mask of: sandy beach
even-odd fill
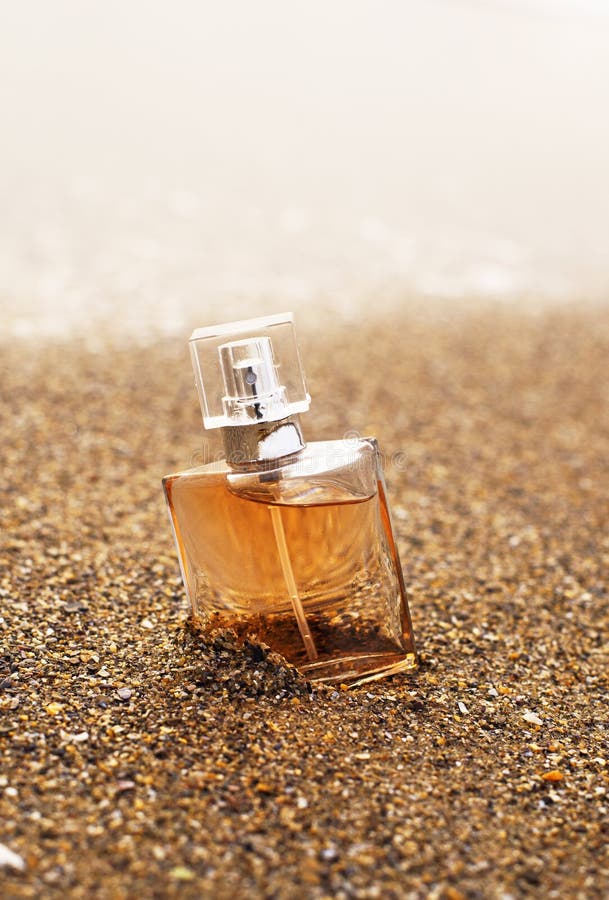
[[[377,435],[386,453],[386,474],[421,659],[420,672],[349,691],[310,686],[279,658],[254,645],[238,651],[228,638],[208,642],[192,631],[161,492],[160,477],[197,459],[202,435],[184,337],[129,348],[101,338],[94,353],[74,342],[14,342],[2,347],[3,491],[0,563],[0,842],[17,856],[0,870],[2,897],[367,898],[593,898],[609,894],[609,599],[609,429],[608,416],[609,316],[604,308],[562,307],[528,312],[508,306],[416,313],[406,306],[390,320],[300,329],[313,406],[303,423],[309,438],[336,438],[350,430]]]

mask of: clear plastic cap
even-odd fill
[[[276,421],[308,410],[310,402],[296,341],[292,313],[282,313],[270,316],[222,324],[195,330],[189,341],[197,388],[200,400],[205,429]]]

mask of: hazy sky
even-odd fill
[[[188,270],[198,295],[286,290],[303,296],[383,282],[426,293],[537,291],[609,293],[609,7],[602,3],[459,2],[448,0],[223,0],[219,2],[132,0],[0,1],[0,300],[15,313],[17,302],[31,316],[35,298],[49,310],[65,284],[87,295],[86,270],[107,281],[108,294],[130,293],[143,310],[146,306],[128,272],[156,273],[145,290],[167,292],[173,274]]]

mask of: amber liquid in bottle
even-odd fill
[[[361,478],[356,490],[338,472],[317,474],[316,478],[291,478],[289,466],[280,471],[241,476],[209,466],[165,478],[164,483],[185,580],[195,613],[209,628],[230,627],[243,637],[252,636],[266,643],[313,680],[358,683],[413,668],[417,663],[401,571],[390,523],[382,477]]]

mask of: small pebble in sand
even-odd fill
[[[2,843],[0,843],[0,867],[8,867],[22,872],[25,868],[25,861],[21,856]]]

